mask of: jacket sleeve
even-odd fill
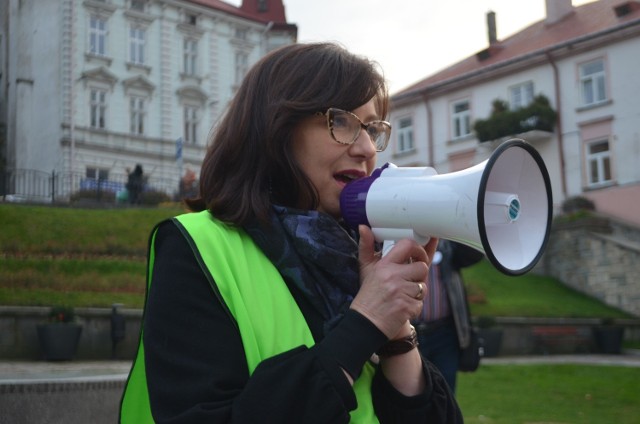
[[[374,378],[372,389],[372,394],[376,415],[382,424],[431,423],[463,424],[464,420],[454,396],[451,392],[447,382],[435,366],[423,358],[423,370],[427,383],[425,393],[411,397],[407,397],[398,392],[384,377],[382,372],[378,372]]]
[[[357,407],[354,393],[342,371],[341,360],[354,361],[340,346],[340,330],[309,349],[301,346],[263,361],[250,377],[239,332],[233,319],[213,293],[186,241],[172,222],[166,222],[159,227],[155,242],[155,257],[152,281],[145,310],[143,338],[145,351],[145,363],[151,408],[156,423],[280,423],[285,422],[324,423],[349,423],[349,412]],[[352,333],[354,328],[371,333],[359,317],[350,316],[340,327]],[[393,388],[382,383],[380,393],[393,392]],[[431,401],[430,397],[417,402],[426,405]],[[390,398],[379,401],[381,405],[390,402]]]

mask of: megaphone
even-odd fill
[[[541,257],[549,236],[552,218],[552,195],[549,176],[541,156],[531,145],[520,139],[511,139],[501,144],[485,162],[460,171],[440,175],[431,167],[398,167],[389,163],[375,170],[372,175],[349,183],[342,191],[340,201],[341,211],[346,224],[354,229],[361,224],[370,226],[377,242],[394,241],[410,237],[424,245],[432,237],[447,239],[464,244],[482,252],[497,269],[506,275],[521,275],[532,269]]]

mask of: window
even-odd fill
[[[107,94],[106,91],[98,89],[90,89],[90,126],[93,128],[97,128],[102,129],[106,128],[106,113],[107,107],[106,98]]]
[[[238,86],[241,83],[248,70],[248,54],[241,52],[237,52],[235,59],[236,69],[235,78],[235,82]]]
[[[401,153],[413,150],[414,148],[413,132],[412,125],[412,118],[403,118],[398,121],[397,130],[396,129],[398,142],[397,145],[397,153]]]
[[[86,177],[87,179],[98,180],[108,180],[109,178],[109,170],[107,169],[103,169],[91,167],[87,167],[86,170]]]
[[[187,14],[186,17],[186,22],[190,25],[191,25],[195,26],[197,23],[197,15],[195,14]]]
[[[258,11],[261,12],[266,12],[267,10],[267,1],[265,0],[257,0],[258,2]]]
[[[470,106],[469,102],[465,100],[453,103],[452,108],[452,120],[453,138],[455,139],[464,137],[471,134],[471,127]]]
[[[603,102],[607,99],[605,84],[605,74],[604,61],[601,59],[580,65],[580,88],[582,99],[582,104],[585,106],[596,104]]]
[[[184,139],[186,143],[195,144],[197,140],[198,120],[198,108],[194,106],[184,106]]]
[[[248,29],[235,28],[235,38],[239,39],[240,40],[247,40]]]
[[[141,97],[130,97],[130,131],[132,134],[143,135],[144,133],[144,123],[146,114],[145,107],[145,99]]]
[[[612,180],[611,167],[611,154],[609,148],[609,143],[608,139],[592,142],[587,144],[587,151],[586,156],[588,185],[593,186],[609,182]]]
[[[183,57],[184,61],[184,74],[189,75],[196,75],[197,61],[197,54],[198,42],[194,39],[188,38],[184,40],[184,53]]]
[[[141,27],[137,26],[131,26],[129,34],[129,62],[136,64],[145,64],[145,29]]]
[[[106,20],[93,14],[90,18],[89,31],[89,52],[96,55],[105,56],[106,54],[106,36],[107,38]]]
[[[131,9],[134,10],[142,12],[146,11],[145,10],[145,0],[131,0]]]
[[[533,82],[530,81],[525,83],[514,86],[509,88],[510,94],[510,108],[514,110],[525,107],[533,102],[534,94],[534,87]]]

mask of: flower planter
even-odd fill
[[[81,325],[73,323],[49,323],[47,324],[41,324],[37,326],[37,333],[43,355],[45,360],[54,361],[63,361],[73,359],[77,350],[82,330]]]
[[[596,347],[600,353],[609,354],[620,354],[622,350],[622,344],[625,328],[621,326],[600,326],[592,328]]]
[[[483,357],[494,357],[498,356],[501,348],[503,335],[503,329],[494,329],[480,328],[478,331],[478,337],[482,340],[483,350]]]

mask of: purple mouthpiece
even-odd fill
[[[341,193],[340,202],[341,212],[344,220],[348,227],[357,230],[358,225],[363,224],[371,227],[366,215],[366,200],[369,189],[372,184],[381,174],[383,170],[387,168],[389,164],[387,163],[382,167],[375,170],[370,176],[355,180],[345,186]]]

